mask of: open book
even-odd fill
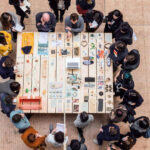
[[[27,8],[31,6],[31,4],[26,0],[23,1],[24,5],[19,7],[25,12],[29,9]]]

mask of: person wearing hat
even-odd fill
[[[113,37],[114,39],[115,37],[115,41],[120,41],[124,42],[128,45],[131,45],[133,41],[133,31],[132,27],[127,23],[129,22],[123,22],[118,29],[114,32]]]
[[[109,56],[108,57],[113,60],[113,70],[114,72],[118,69],[117,68],[122,62],[125,57],[128,53],[127,45],[123,42],[122,41],[118,41],[114,43],[109,47]]]
[[[120,96],[120,98],[122,98],[125,92],[126,91],[130,89],[134,89],[134,82],[132,78],[132,75],[130,74],[131,73],[123,70],[122,70],[116,74],[114,81],[114,88],[115,96]]]

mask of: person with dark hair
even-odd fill
[[[90,124],[90,123],[94,121],[94,116],[87,113],[87,112],[84,111],[79,114],[77,116],[76,120],[74,122],[75,127],[76,127],[81,138],[81,140],[84,144],[85,139],[83,135],[83,128],[84,128]]]
[[[14,65],[15,63],[13,59],[12,58],[8,56],[5,56],[1,58],[0,61],[0,76],[4,79],[8,78],[9,76],[10,78],[11,79],[15,79],[15,71],[17,70],[14,70]]]
[[[47,145],[51,144],[55,147],[59,147],[63,146],[63,142],[64,143],[66,144],[68,141],[67,131],[66,130],[64,135],[64,132],[61,131],[56,128],[54,130],[52,125],[50,125],[50,134],[46,137],[45,142]]]
[[[95,6],[95,0],[76,0],[76,4],[78,13],[84,15],[94,8]]]
[[[85,14],[85,18],[83,19],[85,19],[86,27],[86,32],[95,32],[99,27],[102,23],[103,19],[103,13],[97,10],[93,10]]]
[[[50,7],[52,8],[56,17],[56,22],[58,22],[60,18],[60,21],[61,22],[63,22],[63,17],[65,13],[66,9],[67,11],[70,5],[71,0],[48,0],[49,2]],[[59,16],[59,10],[60,12],[60,17]]]
[[[134,49],[133,50],[132,49],[124,59],[121,67],[123,70],[131,71],[134,70],[139,66],[140,62],[140,55],[138,50]]]
[[[3,93],[0,94],[1,107],[1,111],[9,117],[11,112],[15,110],[16,106],[16,105],[13,104],[13,97],[10,95]]]
[[[111,143],[107,149],[108,150],[118,150],[118,148],[121,150],[130,150],[136,143],[136,139],[130,132],[124,135],[120,134],[120,138],[119,141],[112,143]]]
[[[24,4],[24,0],[9,0],[9,4],[14,6],[15,10],[16,10],[16,14],[20,16],[20,23],[24,28],[25,30],[24,19],[25,18],[29,18],[28,14],[32,13],[31,12],[30,7],[26,6],[26,10],[21,9],[21,5],[22,6],[26,5]]]
[[[30,123],[23,111],[19,109],[20,110],[15,110],[10,113],[10,119],[16,128],[19,129],[19,133],[23,133],[26,129],[30,127]]]
[[[54,14],[50,12],[41,12],[37,14],[36,17],[36,25],[38,32],[55,32],[56,20],[56,19]]]
[[[95,144],[102,145],[103,144],[103,140],[108,141],[114,141],[119,140],[120,134],[120,130],[119,126],[118,126],[114,124],[109,124],[101,127],[99,131],[100,131],[98,135],[97,134],[97,139],[93,139],[93,141]]]
[[[123,101],[120,103],[123,104],[127,106],[131,106],[134,110],[137,106],[138,108],[143,102],[144,101],[142,97],[139,93],[138,91],[137,93],[137,91],[133,89],[128,89],[130,90],[125,91],[123,97]]]
[[[82,17],[78,16],[78,14],[74,13],[70,14],[72,15],[66,17],[65,20],[65,30],[67,33],[68,39],[72,34],[72,33],[76,35],[77,34],[83,31],[84,27],[84,22]]]
[[[45,141],[46,134],[45,136],[41,136],[33,127],[29,127],[29,128],[25,130],[26,131],[22,134],[21,138],[27,146],[35,150],[39,149],[38,148],[42,150],[44,150],[46,146]]]
[[[14,97],[15,97],[19,94],[20,88],[20,84],[14,80],[12,79],[9,80],[5,82],[0,83],[0,93],[6,93]]]
[[[128,53],[127,45],[123,42],[122,41],[118,41],[114,43],[110,46],[109,51],[110,49],[110,53],[108,57],[112,59],[113,61],[113,70],[114,72],[118,69],[117,68],[122,62],[125,57]]]
[[[142,136],[145,137],[146,134],[150,127],[150,122],[149,118],[145,116],[141,116],[141,117],[136,118],[133,123],[130,124],[130,128],[131,132],[134,136],[136,138],[138,138]]]
[[[12,39],[11,34],[10,34],[5,31],[0,31],[0,55],[5,56],[7,56],[12,50],[12,45],[11,41]]]
[[[130,89],[134,89],[134,82],[131,74],[129,74],[131,73],[123,70],[122,70],[116,74],[114,81],[114,88],[115,96],[120,96],[120,98],[122,98],[125,92],[126,91]]]
[[[87,150],[87,148],[85,144],[78,141],[79,140],[74,139],[72,140],[71,141],[70,145],[67,146],[67,150]]]
[[[115,41],[122,41],[126,43],[127,45],[131,45],[133,41],[133,31],[132,27],[127,23],[129,22],[123,22],[120,26],[114,33],[113,35],[115,36],[113,36],[115,39]]]
[[[106,24],[105,25],[104,32],[108,33],[112,33],[113,34],[120,26],[123,21],[123,14],[118,10],[116,9],[114,10],[107,14],[109,15],[104,17],[106,18],[104,19]]]
[[[125,122],[128,122],[130,123],[134,121],[134,116],[136,113],[133,109],[132,107],[120,104],[118,106],[112,110],[111,111],[109,117],[110,117],[110,121],[116,123],[123,122],[127,123]]]
[[[0,30],[4,30],[10,33],[11,32],[13,36],[12,40],[15,42],[16,42],[17,38],[17,31],[13,28],[15,28],[15,26],[19,24],[18,21],[18,19],[16,15],[11,12],[6,12],[2,13],[2,14],[0,18]]]

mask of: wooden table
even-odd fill
[[[37,97],[41,97],[41,103],[42,109],[36,110],[37,109],[33,106],[41,104],[38,102],[30,101],[30,103],[25,102],[21,102],[22,106],[27,105],[25,106],[29,109],[24,112],[41,113],[77,113],[83,111],[91,113],[109,113],[112,108],[113,110],[113,76],[112,63],[108,57],[108,48],[112,41],[112,37],[111,34],[97,33],[82,33],[72,37],[68,40],[65,33],[41,33],[35,32],[33,33],[18,33],[17,50],[17,56],[16,65],[18,69],[18,72],[16,76],[16,80],[21,84],[21,89],[19,95],[17,99],[18,105],[20,98],[24,97],[29,100]],[[28,48],[23,52],[22,47]],[[89,65],[85,65],[88,63],[93,63]],[[74,67],[74,69],[69,69],[70,67]],[[29,110],[30,107],[34,109]],[[30,54],[23,54],[28,53]]]

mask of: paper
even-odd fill
[[[99,25],[98,24],[95,20],[91,23],[93,24],[89,27],[91,28],[95,28]]]
[[[56,127],[57,131],[59,132],[60,131],[64,133],[64,124],[58,123],[57,122]]]
[[[48,55],[48,33],[46,33],[40,32],[39,35],[38,48],[38,54],[41,55]]]
[[[24,27],[19,24],[17,24],[12,28],[15,30],[19,32],[22,32],[23,28]]]
[[[25,12],[29,9],[27,8],[31,6],[31,4],[26,0],[23,1],[24,5],[19,7]]]

